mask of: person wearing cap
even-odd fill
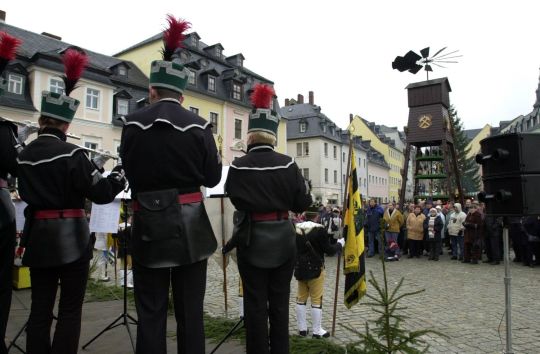
[[[310,297],[311,306],[312,334],[313,338],[325,338],[331,334],[322,328],[322,298],[323,294],[325,277],[324,262],[324,254],[331,256],[342,251],[345,242],[344,238],[337,239],[336,244],[332,245],[330,244],[327,231],[323,225],[316,222],[318,213],[318,209],[316,205],[312,205],[307,209],[305,213],[307,221],[295,225],[296,233],[296,237],[297,257],[295,266],[294,275],[298,282],[296,305],[296,311],[299,335],[304,337],[308,335],[307,322],[307,301]]]
[[[478,262],[481,258],[481,245],[483,233],[483,223],[482,216],[478,209],[478,202],[472,202],[469,208],[464,224],[465,228],[464,237],[464,258],[462,262],[465,263],[478,264]]]
[[[12,279],[14,256],[14,251],[16,240],[16,233],[15,212],[8,186],[8,175],[17,176],[17,167],[16,160],[18,153],[22,147],[22,134],[15,124],[0,117],[0,354],[8,353],[4,340],[10,310],[12,294]],[[15,58],[17,48],[21,42],[16,38],[4,32],[0,32],[0,96],[7,88],[7,81],[1,77],[8,63]]]
[[[200,186],[213,187],[221,180],[222,164],[213,136],[211,123],[182,106],[184,91],[188,81],[189,70],[178,61],[177,55],[183,46],[184,32],[190,27],[190,23],[167,15],[168,27],[163,33],[163,60],[152,61],[149,82],[149,105],[124,117],[120,153],[130,185],[133,201],[132,250],[135,302],[138,318],[136,353],[166,354],[166,331],[169,289],[172,283],[172,293],[177,324],[178,353],[201,354],[205,352],[205,344],[203,318],[203,305],[206,286],[207,261],[217,248],[217,243],[204,205]]]
[[[245,156],[235,159],[230,167],[225,187],[226,192],[236,210],[235,214],[233,238],[238,239],[237,253],[238,265],[243,284],[244,294],[244,317],[246,332],[246,345],[247,353],[259,354],[272,353],[289,353],[288,321],[290,286],[295,262],[296,244],[295,228],[288,218],[289,210],[297,213],[302,212],[312,203],[308,181],[304,179],[298,167],[292,158],[274,151],[280,117],[278,113],[269,108],[275,96],[273,88],[265,84],[256,84],[251,95],[251,101],[254,107],[249,117],[247,142],[248,150]]]
[[[439,261],[439,251],[441,240],[441,235],[443,228],[444,223],[441,217],[436,208],[431,208],[428,217],[424,221],[424,229],[426,230],[429,255],[428,261],[429,260]]]
[[[18,156],[19,188],[20,197],[29,205],[25,210],[25,223],[22,242],[26,248],[22,263],[29,267],[32,287],[30,315],[27,326],[27,342],[26,349],[28,353],[77,353],[80,333],[82,308],[93,245],[84,208],[86,198],[98,204],[110,203],[126,184],[122,167],[118,164],[106,178],[101,177],[99,162],[90,160],[83,148],[66,142],[66,135],[80,102],[68,96],[76,86],[87,62],[87,56],[78,50],[69,48],[62,56],[66,72],[64,76],[65,94],[43,91],[42,96],[38,137],[24,148]],[[50,337],[53,310],[59,281],[60,293],[56,327],[51,345]]]

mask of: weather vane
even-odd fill
[[[401,71],[399,72],[408,71],[413,74],[415,74],[423,68],[426,72],[427,80],[429,80],[429,72],[433,71],[432,65],[434,65],[443,68],[447,68],[440,63],[448,64],[449,63],[458,63],[454,60],[452,60],[463,56],[455,54],[460,50],[451,51],[453,52],[443,53],[447,48],[447,46],[437,51],[433,56],[429,57],[430,46],[420,50],[421,56],[411,50],[403,56],[397,56],[392,63],[392,68]]]

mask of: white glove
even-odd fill
[[[100,154],[96,154],[96,155],[92,160],[92,162],[96,168],[97,169],[101,172],[103,172],[103,168],[105,164],[110,158],[110,157]]]
[[[39,128],[39,127],[32,125],[29,124],[24,126],[20,125],[17,125],[17,132],[18,138],[20,143],[24,143],[28,138],[31,134],[38,132]]]
[[[339,238],[341,239],[337,239],[337,243],[339,243],[342,247],[342,249],[345,245],[345,238]]]
[[[115,180],[124,184],[125,185],[127,181],[125,177],[125,172],[123,169],[122,165],[119,164],[115,166],[107,178],[109,178]]]

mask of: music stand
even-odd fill
[[[124,211],[124,240],[122,248],[124,253],[125,260],[124,261],[124,280],[123,287],[124,285],[123,294],[123,311],[117,318],[94,337],[81,347],[84,351],[89,345],[103,334],[108,331],[122,325],[126,327],[130,340],[134,353],[135,351],[135,345],[129,325],[132,324],[137,325],[137,320],[130,315],[127,311],[127,246],[128,242],[127,231],[127,225],[128,215],[127,200],[124,196],[121,200]],[[131,323],[129,322],[131,319]]]
[[[244,326],[244,319],[242,315],[238,321],[232,328],[225,336],[210,353],[210,354],[214,354],[226,340],[230,338],[236,331],[242,329]]]

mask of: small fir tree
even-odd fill
[[[407,307],[398,306],[398,301],[406,297],[415,295],[425,291],[424,289],[405,293],[400,293],[400,289],[404,281],[403,276],[394,289],[389,289],[384,256],[384,251],[380,257],[382,265],[383,275],[383,283],[381,287],[371,270],[369,282],[376,291],[377,297],[368,293],[366,295],[371,301],[363,305],[373,306],[372,310],[380,315],[377,319],[368,321],[365,326],[365,334],[347,325],[341,325],[360,337],[359,341],[347,345],[347,353],[351,354],[370,353],[384,353],[388,354],[399,353],[407,353],[411,354],[424,353],[429,349],[429,345],[421,337],[428,334],[433,334],[445,337],[445,335],[433,330],[426,330],[408,331],[402,328],[402,324],[408,317],[399,313]],[[381,227],[381,239],[385,242],[384,234],[385,228]],[[373,323],[374,327],[370,327],[369,323]],[[382,222],[382,226],[387,226]]]

